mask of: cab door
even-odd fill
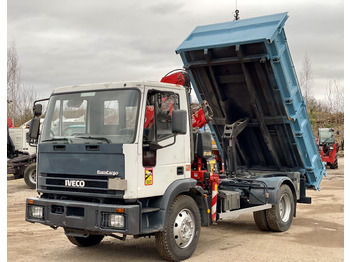
[[[184,178],[187,155],[184,152],[185,147],[186,135],[177,135],[175,139],[172,129],[172,112],[180,108],[180,101],[178,93],[171,91],[148,90],[146,99],[143,136],[142,162],[144,170],[144,178],[140,186],[139,197],[162,195],[170,184],[176,180]]]

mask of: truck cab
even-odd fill
[[[183,149],[185,144],[189,142],[186,136],[178,136],[174,145],[157,149],[150,149],[150,145],[157,143],[161,146],[171,144],[175,138],[172,132],[172,110],[187,109],[187,101],[182,99],[185,89],[168,84],[150,83],[140,83],[116,83],[96,85],[87,85],[79,88],[62,88],[55,91],[51,97],[47,113],[47,120],[44,124],[39,146],[40,159],[39,179],[43,180],[38,189],[42,186],[54,187],[57,192],[67,192],[71,186],[57,184],[57,179],[48,183],[46,177],[55,176],[65,174],[72,174],[61,178],[68,181],[74,179],[79,180],[79,175],[92,175],[91,180],[104,177],[107,183],[96,184],[87,181],[81,191],[92,191],[98,196],[120,197],[124,199],[135,199],[163,194],[171,181],[190,176],[190,172],[185,170],[184,166],[190,164],[190,149],[184,151],[182,155],[176,156],[176,152]],[[113,190],[112,181],[120,180]],[[145,167],[151,175],[147,177]],[[177,172],[182,166],[183,172]],[[79,119],[74,122],[70,119]],[[46,175],[44,180],[42,173]]]
[[[162,201],[170,201],[171,197],[166,191],[172,185],[180,191],[195,187],[195,181],[191,179],[190,164],[191,160],[190,147],[190,136],[182,135],[190,132],[187,115],[188,106],[185,87],[171,84],[147,82],[109,83],[59,88],[52,93],[49,103],[38,146],[37,190],[41,197],[28,200],[30,204],[26,217],[28,221],[64,227],[67,234],[86,235],[94,231],[106,233],[117,233],[138,235],[161,230],[159,220],[164,219],[164,213],[151,221],[148,217],[161,209]],[[180,126],[174,126],[173,119],[181,110],[186,113],[181,115]],[[111,214],[121,212],[120,216],[110,218]],[[119,219],[119,224],[113,224],[112,219]]]

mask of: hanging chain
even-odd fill
[[[240,19],[239,15],[239,11],[237,5],[237,1],[239,0],[236,0],[236,8],[235,12],[234,17],[236,21]]]

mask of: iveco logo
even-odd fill
[[[85,181],[81,180],[65,180],[65,186],[74,187],[85,187]]]

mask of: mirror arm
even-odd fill
[[[32,141],[34,140],[30,139],[29,138],[29,143],[28,141],[29,146],[33,147],[37,147],[37,142],[33,143]]]

